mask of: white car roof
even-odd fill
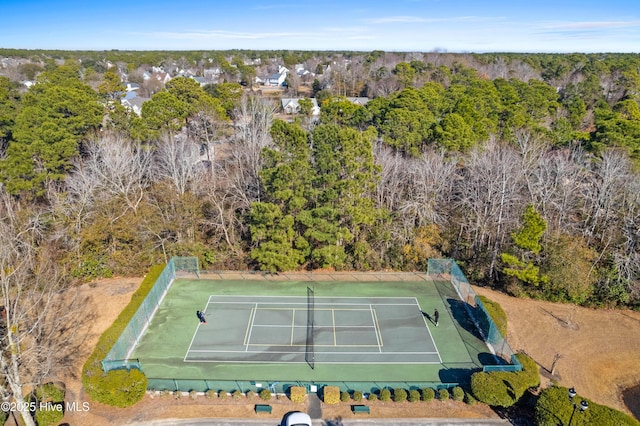
[[[286,420],[286,424],[289,426],[298,425],[311,425],[311,419],[309,415],[305,413],[299,412],[294,412],[289,415]]]

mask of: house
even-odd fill
[[[136,83],[126,82],[124,84],[127,92],[130,92],[139,90],[140,86]]]
[[[156,80],[161,82],[162,84],[166,84],[167,82],[171,80],[171,76],[167,73],[163,72],[158,72],[151,75],[151,78],[155,78]]]
[[[120,99],[129,99],[127,100],[133,99],[138,97],[138,95],[136,91],[128,91],[126,92],[121,92]]]
[[[301,98],[281,98],[281,105],[282,109],[285,114],[296,114],[300,112],[300,107],[299,102]],[[315,98],[310,98],[312,104],[311,115],[316,116],[320,114],[320,109]]]
[[[308,70],[306,69],[305,68],[304,64],[296,64],[295,67],[295,71],[298,76],[301,77],[309,75],[313,76],[315,75]]]
[[[159,81],[163,84],[165,84],[169,81],[171,80],[171,76],[167,73],[163,72],[155,72],[151,74],[150,74],[146,72],[142,74],[145,81],[152,79]]]
[[[347,97],[347,100],[351,102],[356,105],[363,106],[370,101],[368,97]]]
[[[141,115],[142,106],[144,102],[150,100],[150,98],[145,98],[136,96],[131,98],[125,98],[121,99],[121,104],[126,108],[131,110],[139,116]]]
[[[281,66],[279,66],[278,72],[270,75],[266,78],[264,82],[266,86],[282,86],[284,83],[289,72],[288,68]]]
[[[208,82],[206,78],[201,76],[191,76],[190,78],[194,79],[195,81],[199,83],[201,87],[202,87],[209,83]]]

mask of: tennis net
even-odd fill
[[[306,343],[305,360],[310,367],[314,370],[315,364],[314,339],[314,311],[315,313],[314,304],[315,304],[314,297],[314,291],[311,287],[307,287],[307,328]]]

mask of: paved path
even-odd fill
[[[307,412],[312,419],[322,419],[322,404],[319,398],[316,393],[310,393],[308,396],[308,403]]]
[[[503,426],[511,424],[506,420],[486,419],[476,420],[478,419],[355,419],[338,421],[332,420],[313,420],[313,426],[467,426]],[[241,425],[264,426],[280,426],[280,421],[273,419],[256,420],[254,419],[191,419],[187,420],[179,419],[166,419],[147,422],[137,423],[130,423],[140,426],[236,426]]]

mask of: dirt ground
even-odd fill
[[[554,379],[562,386],[575,388],[579,394],[596,402],[633,415],[622,399],[622,391],[640,383],[640,313],[628,310],[597,310],[562,304],[515,298],[483,288],[473,287],[477,293],[499,303],[506,312],[508,320],[508,342],[515,351],[524,351],[540,365],[542,386],[548,385],[551,377],[550,372],[556,354],[560,356],[556,364]],[[639,412],[640,400],[628,402],[633,405],[635,413]]]
[[[556,364],[555,377],[560,385],[575,387],[579,394],[601,404],[631,413],[622,400],[621,391],[640,382],[640,313],[631,311],[599,311],[567,305],[513,298],[487,289],[475,288],[477,292],[499,303],[507,314],[509,322],[508,340],[514,350],[523,350],[540,364],[544,387],[550,383],[550,370],[556,353],[560,356]],[[90,353],[100,335],[115,319],[127,303],[142,278],[117,278],[84,285],[77,290],[81,296],[87,297],[85,308],[88,317],[93,317],[88,330],[82,330],[84,342],[82,350],[78,351],[74,371],[56,379],[66,382],[68,402],[77,402],[85,411],[67,411],[64,421],[71,425],[86,424],[110,426],[114,424],[128,424],[162,418],[258,418],[252,407],[261,400],[208,399],[201,395],[194,399],[185,394],[181,399],[147,395],[141,402],[127,409],[116,409],[91,401],[83,391],[80,379],[82,365]],[[453,401],[403,404],[372,402],[371,417],[460,418],[498,418],[492,410],[481,404],[471,406]],[[272,400],[273,411],[271,415],[260,414],[261,417],[281,418],[288,411],[305,409],[306,405],[292,403],[284,398]],[[340,416],[345,419],[353,417],[347,403],[334,406],[323,406],[323,418],[333,418]]]

